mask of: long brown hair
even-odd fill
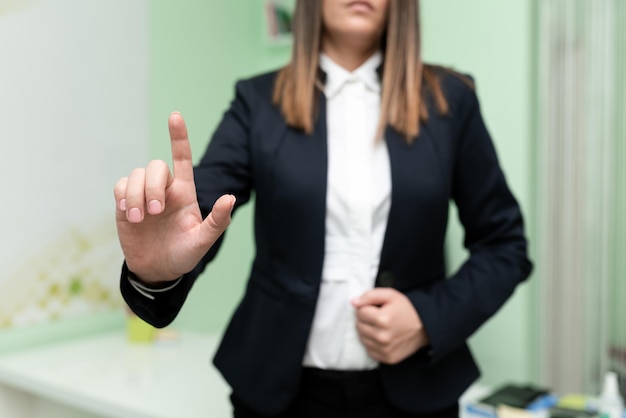
[[[441,114],[448,114],[448,103],[442,91],[439,75],[435,68],[422,63],[419,6],[419,0],[390,0],[387,26],[382,39],[381,48],[384,52],[384,68],[382,81],[381,116],[377,138],[382,136],[385,126],[389,125],[402,134],[410,141],[419,135],[420,123],[426,121],[429,115],[424,99],[426,90],[434,101],[437,111]],[[297,0],[293,20],[293,45],[291,62],[278,73],[273,94],[273,101],[280,107],[287,122],[290,126],[301,129],[307,133],[312,133],[316,115],[317,95],[320,89],[318,70],[322,31],[322,0]]]

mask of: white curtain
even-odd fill
[[[538,211],[537,268],[540,291],[540,380],[560,392],[598,393],[603,373],[611,368],[626,376],[626,271],[626,171],[624,167],[626,160],[626,81],[626,31],[626,2],[622,0],[541,0],[537,2],[539,14],[538,58],[537,149]]]

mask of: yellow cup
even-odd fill
[[[132,314],[127,317],[127,336],[129,341],[133,343],[150,343],[154,342],[156,335],[156,329],[152,326],[144,321],[136,315]]]

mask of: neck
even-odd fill
[[[321,48],[324,53],[337,64],[349,71],[353,71],[363,64],[368,59],[379,49],[378,43],[374,42],[360,42],[356,40],[351,42],[339,42],[326,35],[322,40]]]

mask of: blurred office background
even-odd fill
[[[166,122],[170,111],[180,110],[187,120],[195,160],[200,157],[213,130],[232,97],[235,80],[282,66],[291,53],[288,39],[269,36],[266,6],[262,0],[201,0],[167,1],[0,0],[0,147],[3,156],[0,173],[5,185],[0,220],[0,357],[109,332],[125,332],[126,316],[116,288],[121,257],[114,232],[112,187],[117,179],[152,158],[171,160]],[[562,392],[598,393],[603,372],[612,368],[626,376],[626,243],[626,145],[626,2],[619,0],[422,0],[424,60],[451,66],[474,77],[483,112],[509,182],[525,213],[535,271],[529,282],[521,286],[505,307],[470,340],[483,372],[481,383],[494,386],[504,382],[536,382]],[[219,336],[241,295],[253,253],[251,204],[237,213],[220,255],[197,283],[172,329]],[[464,259],[462,228],[454,221],[449,230],[450,269],[455,269]],[[198,372],[213,372],[208,361],[198,366]]]

